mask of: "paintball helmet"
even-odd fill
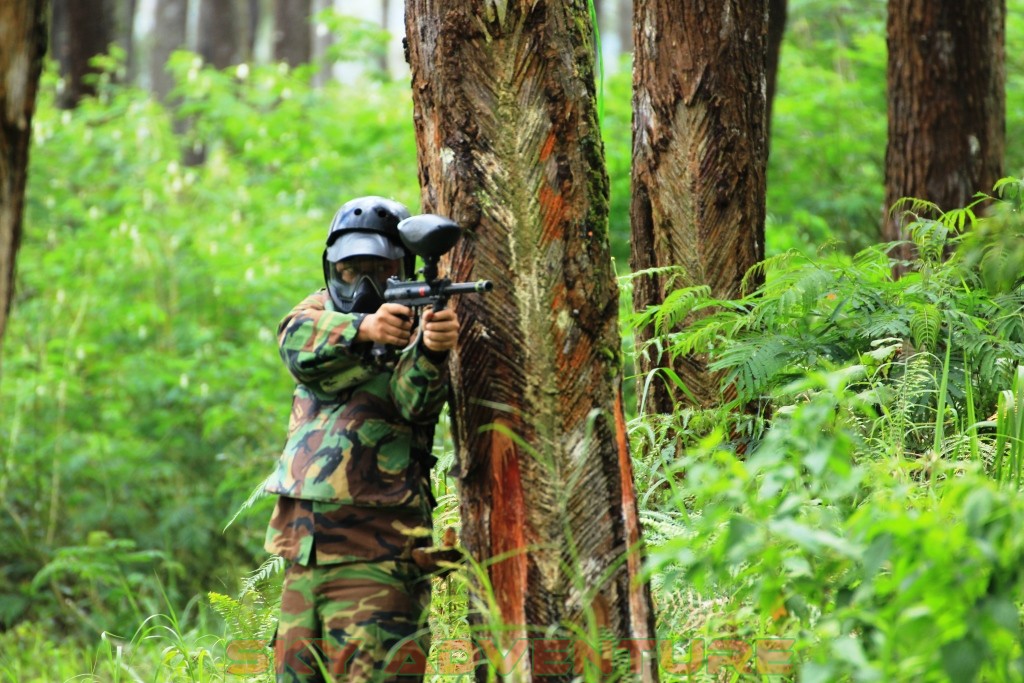
[[[383,292],[386,285],[385,268],[375,268],[371,265],[376,261],[382,264],[398,261],[397,276],[404,278],[406,273],[413,270],[415,256],[403,248],[397,227],[400,221],[410,216],[408,209],[400,203],[379,196],[367,196],[354,199],[344,204],[336,213],[331,223],[323,256],[324,275],[329,294],[335,306],[343,312],[374,313],[384,301]],[[336,265],[342,262],[358,264],[356,268],[344,268]]]

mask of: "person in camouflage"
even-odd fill
[[[396,225],[410,214],[403,205],[380,197],[361,197],[344,204],[331,222],[323,258],[326,287],[303,300],[280,323],[278,337],[281,358],[297,382],[285,447],[265,490],[279,496],[267,532],[265,548],[287,559],[278,629],[274,645],[278,681],[300,683],[329,680],[357,682],[389,680],[416,681],[416,676],[395,676],[404,660],[403,647],[425,654],[430,646],[425,617],[429,602],[429,578],[413,560],[413,550],[430,545],[432,501],[428,476],[434,460],[430,453],[436,421],[448,394],[446,356],[458,337],[459,321],[452,310],[425,311],[414,338],[410,308],[382,301],[387,276],[410,273],[415,259],[401,245]],[[401,349],[392,363],[382,363],[371,356],[375,344]]]

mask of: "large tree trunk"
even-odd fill
[[[311,24],[312,0],[274,0],[274,60],[283,61],[293,67],[311,62],[312,53],[312,29]]]
[[[13,297],[15,264],[22,231],[22,220],[31,136],[31,124],[34,111],[39,78],[47,42],[46,15],[46,0],[4,0],[0,5],[0,118],[0,352]]]
[[[87,77],[97,72],[90,63],[93,58],[108,51],[115,34],[114,25],[115,16],[109,0],[54,0],[53,15],[53,51],[60,67],[63,86],[58,95],[57,103],[60,108],[69,109],[76,107],[82,97],[96,95],[95,84]]]
[[[967,205],[977,191],[988,192],[1002,175],[1005,146],[1005,0],[890,0],[888,7],[888,144],[886,154],[886,213],[883,235],[887,242],[907,238],[889,210],[902,197],[912,197],[929,200],[945,211]],[[907,259],[913,251],[905,247],[894,254]]]
[[[766,184],[766,107],[765,90],[767,1],[723,0],[709,4],[695,0],[635,0],[635,18],[632,234],[632,269],[636,271],[667,266],[683,266],[685,274],[675,286],[708,285],[715,297],[730,298],[741,295],[741,282],[747,270],[763,259]],[[719,381],[698,357],[678,359],[674,369],[701,406],[719,403]],[[633,305],[638,312],[663,301],[670,283],[665,275],[649,275],[636,278]],[[653,381],[644,406],[646,413],[670,413],[678,402],[693,403],[668,381]],[[673,367],[666,353],[651,349],[637,356],[642,377],[658,369]],[[652,337],[652,329],[637,330],[638,350]]]
[[[453,217],[468,229],[446,263],[453,279],[489,278],[497,285],[487,297],[464,297],[456,303],[464,326],[459,348],[452,361],[454,434],[457,446],[464,542],[476,559],[498,558],[488,568],[490,586],[509,639],[533,636],[549,626],[603,627],[619,638],[653,638],[649,590],[640,583],[640,531],[623,412],[617,289],[611,268],[607,230],[608,184],[596,111],[592,29],[586,0],[515,0],[497,5],[487,0],[408,0],[407,25],[423,208]],[[541,675],[523,659],[523,680]],[[648,665],[643,680],[654,678]],[[569,680],[569,674],[545,680]]]
[[[168,59],[174,51],[186,47],[186,36],[188,9],[188,0],[157,0],[155,11],[155,25],[153,31],[154,41],[150,63],[150,74],[152,85],[152,90],[159,100],[167,102],[169,93],[174,85],[173,79],[167,68]]]

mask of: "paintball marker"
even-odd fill
[[[404,281],[394,276],[388,279],[384,295],[385,301],[400,304],[413,309],[429,305],[436,311],[443,310],[450,297],[462,294],[487,292],[494,288],[490,280],[482,280],[471,282],[451,282],[450,278],[438,278],[438,262],[441,256],[449,251],[461,236],[461,227],[449,218],[432,214],[421,214],[404,219],[398,225],[399,235],[406,248],[423,259],[423,280],[412,280]],[[384,345],[374,344],[373,355],[378,361],[386,361],[391,354]]]
[[[413,308],[430,305],[436,310],[442,310],[451,296],[462,294],[486,292],[492,290],[492,283],[487,280],[472,282],[452,283],[448,278],[438,278],[438,262],[440,257],[451,249],[461,236],[461,228],[449,218],[431,214],[423,214],[403,219],[397,227],[405,248],[424,259],[423,280],[402,281],[396,277],[389,278],[384,294],[385,301],[401,304]]]

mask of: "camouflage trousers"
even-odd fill
[[[274,647],[278,683],[323,683],[328,681],[359,683],[417,683],[421,681],[426,654],[429,650],[429,633],[426,622],[430,595],[430,580],[412,562],[392,561],[316,566],[290,565],[285,573],[281,602],[281,614]]]

